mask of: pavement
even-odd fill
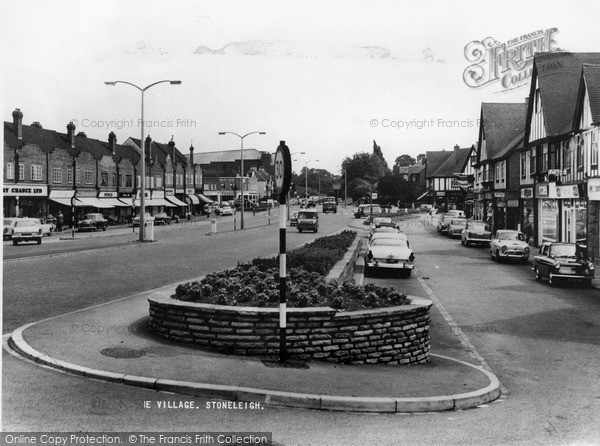
[[[276,358],[258,358],[221,354],[184,344],[170,342],[156,335],[149,327],[148,297],[173,294],[177,283],[165,287],[23,326],[13,332],[7,342],[10,347],[23,356],[42,365],[90,378],[185,395],[242,403],[253,402],[269,405],[326,410],[391,413],[443,411],[473,408],[496,400],[502,393],[501,385],[495,375],[485,367],[435,305],[431,309],[431,355],[428,364],[405,366],[373,365],[348,365],[314,361],[279,363]],[[357,266],[354,277],[361,281],[361,268]],[[421,280],[417,269],[414,280]]]

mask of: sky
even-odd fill
[[[299,172],[306,165],[339,174],[344,158],[371,150],[375,139],[391,168],[397,156],[408,154],[414,157],[429,150],[452,150],[453,146],[470,147],[477,139],[481,102],[522,102],[530,94],[528,81],[506,87],[495,81],[475,88],[466,84],[463,74],[475,62],[467,60],[465,49],[470,43],[490,38],[500,44],[552,28],[553,47],[575,52],[599,52],[600,31],[597,25],[600,3],[594,0],[485,2],[477,1],[249,1],[54,1],[1,2],[2,32],[2,102],[5,121],[12,121],[11,111],[20,107],[26,125],[38,120],[44,128],[65,132],[69,120],[89,137],[106,140],[112,130],[121,144],[130,136],[140,138],[141,92],[128,85],[105,86],[104,81],[122,80],[144,87],[160,80],[182,80],[182,85],[158,84],[144,92],[145,134],[162,143],[173,139],[181,152],[187,155],[191,144],[197,152],[240,149],[240,139],[232,135],[219,136],[219,132],[251,133],[258,130],[267,134],[245,137],[244,147],[274,152],[283,139],[294,155],[293,171]]]

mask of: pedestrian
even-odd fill
[[[529,244],[533,231],[531,223],[528,220],[525,224],[524,229],[524,233],[526,238],[526,242]]]
[[[64,217],[61,211],[60,210],[57,216],[57,231],[61,232],[64,224]]]

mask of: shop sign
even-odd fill
[[[165,188],[164,191],[165,195],[174,195],[175,193],[175,189],[171,188]]]
[[[186,188],[185,190],[185,194],[190,195],[196,194],[195,193],[195,192],[194,188]]]
[[[48,192],[47,185],[12,185],[8,186],[3,186],[3,196],[25,196],[40,197],[47,196]]]
[[[592,201],[600,201],[600,178],[589,178],[588,181],[587,185],[588,199]]]
[[[491,192],[488,192],[484,193],[484,199],[487,200],[491,200],[492,198],[492,194]]]
[[[505,193],[503,192],[495,192],[494,195],[495,198],[505,198]]]
[[[576,185],[570,185],[568,186],[556,186],[556,196],[557,198],[566,199],[579,198],[579,193],[578,186]]]
[[[545,198],[556,199],[557,197],[556,191],[557,187],[556,187],[555,183],[545,183],[536,185],[536,198]]]
[[[440,197],[444,197],[445,196],[445,192],[436,192],[436,196]]]
[[[533,198],[533,188],[524,188],[522,189],[521,190],[521,198],[527,199],[529,198]]]
[[[100,192],[98,197],[101,198],[117,198],[117,193],[115,192]]]
[[[175,191],[175,193],[179,194],[183,194],[185,193],[185,189],[183,188],[176,188]]]
[[[519,207],[519,200],[507,200],[507,206],[512,208]]]

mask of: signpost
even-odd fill
[[[275,156],[275,185],[279,196],[278,200],[280,204],[279,215],[279,232],[280,234],[279,265],[280,316],[280,353],[279,358],[280,362],[285,362],[287,358],[286,337],[286,299],[287,284],[286,261],[286,226],[287,204],[286,199],[291,183],[292,171],[290,149],[285,145],[285,141],[280,141],[280,145],[277,149]]]

